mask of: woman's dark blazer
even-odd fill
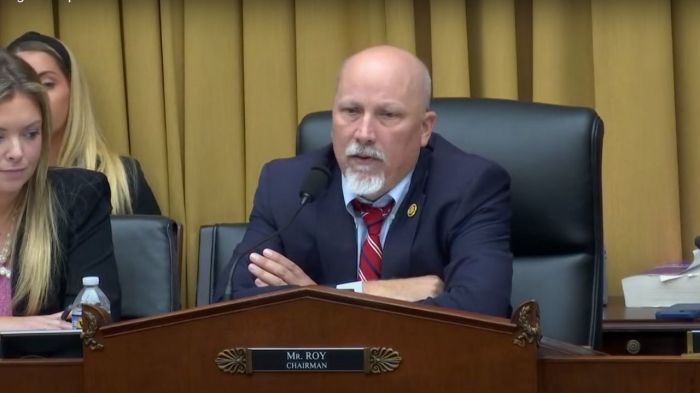
[[[161,211],[154,195],[146,179],[139,162],[135,159],[130,157],[124,156],[120,157],[126,171],[128,180],[133,214],[156,215],[160,215]]]
[[[110,190],[106,177],[102,173],[76,168],[50,168],[48,174],[48,179],[52,188],[57,224],[59,256],[53,258],[53,270],[47,302],[38,314],[49,314],[62,311],[71,304],[82,287],[82,277],[87,276],[98,276],[100,280],[100,287],[110,299],[112,320],[119,320],[121,315],[121,292],[113,248],[110,218],[111,209]],[[20,303],[15,306],[13,315],[25,315],[26,303]],[[14,287],[23,262],[15,260],[15,273],[12,278]],[[21,242],[23,230],[18,235]]]

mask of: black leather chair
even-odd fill
[[[535,299],[540,304],[543,335],[577,344],[599,346],[601,330],[603,285],[604,280],[601,167],[603,122],[592,109],[505,100],[458,98],[435,98],[431,107],[439,114],[434,130],[465,151],[480,155],[501,164],[511,174],[513,211],[511,249],[514,255],[514,267],[512,301],[514,307],[528,299]],[[299,125],[297,144],[298,154],[322,147],[330,142],[331,114],[327,111],[308,114]]]
[[[197,283],[196,306],[212,303],[217,278],[222,277],[235,248],[244,236],[247,225],[243,223],[225,224],[205,225],[200,228],[199,247],[199,259]]]
[[[111,216],[114,251],[118,269],[122,292],[122,320],[148,316],[174,311],[181,309],[179,271],[181,248],[180,226],[174,221],[166,217],[142,215]]]

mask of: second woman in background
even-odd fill
[[[68,48],[55,38],[34,32],[27,32],[9,44],[8,49],[31,65],[37,73],[47,90],[50,102],[53,127],[49,155],[49,164],[64,167],[79,167],[98,171],[106,174],[112,193],[111,201],[113,208],[113,214],[160,214],[160,210],[151,189],[148,184],[138,162],[132,158],[120,156],[109,150],[97,124],[93,111],[87,83],[74,57]]]

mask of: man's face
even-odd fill
[[[349,182],[352,191],[373,200],[379,197],[392,188],[415,166],[421,147],[426,145],[430,137],[435,116],[434,112],[426,112],[422,90],[415,74],[407,66],[390,62],[368,60],[351,62],[344,69],[339,80],[333,108],[333,125],[332,138],[334,153],[341,169]]]

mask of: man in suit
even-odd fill
[[[431,82],[426,66],[411,53],[391,46],[378,46],[361,51],[345,61],[339,74],[333,108],[332,145],[325,149],[288,159],[276,160],[265,165],[261,173],[247,232],[232,259],[231,266],[240,258],[243,265],[235,269],[231,285],[233,297],[241,297],[289,285],[330,285],[384,297],[421,302],[500,316],[509,316],[512,271],[512,257],[509,250],[510,222],[510,182],[508,174],[493,162],[463,152],[432,131],[437,115],[429,109]],[[328,187],[293,219],[299,205],[298,192],[309,170],[321,162],[331,173]],[[290,226],[248,256],[239,255],[292,220]]]

